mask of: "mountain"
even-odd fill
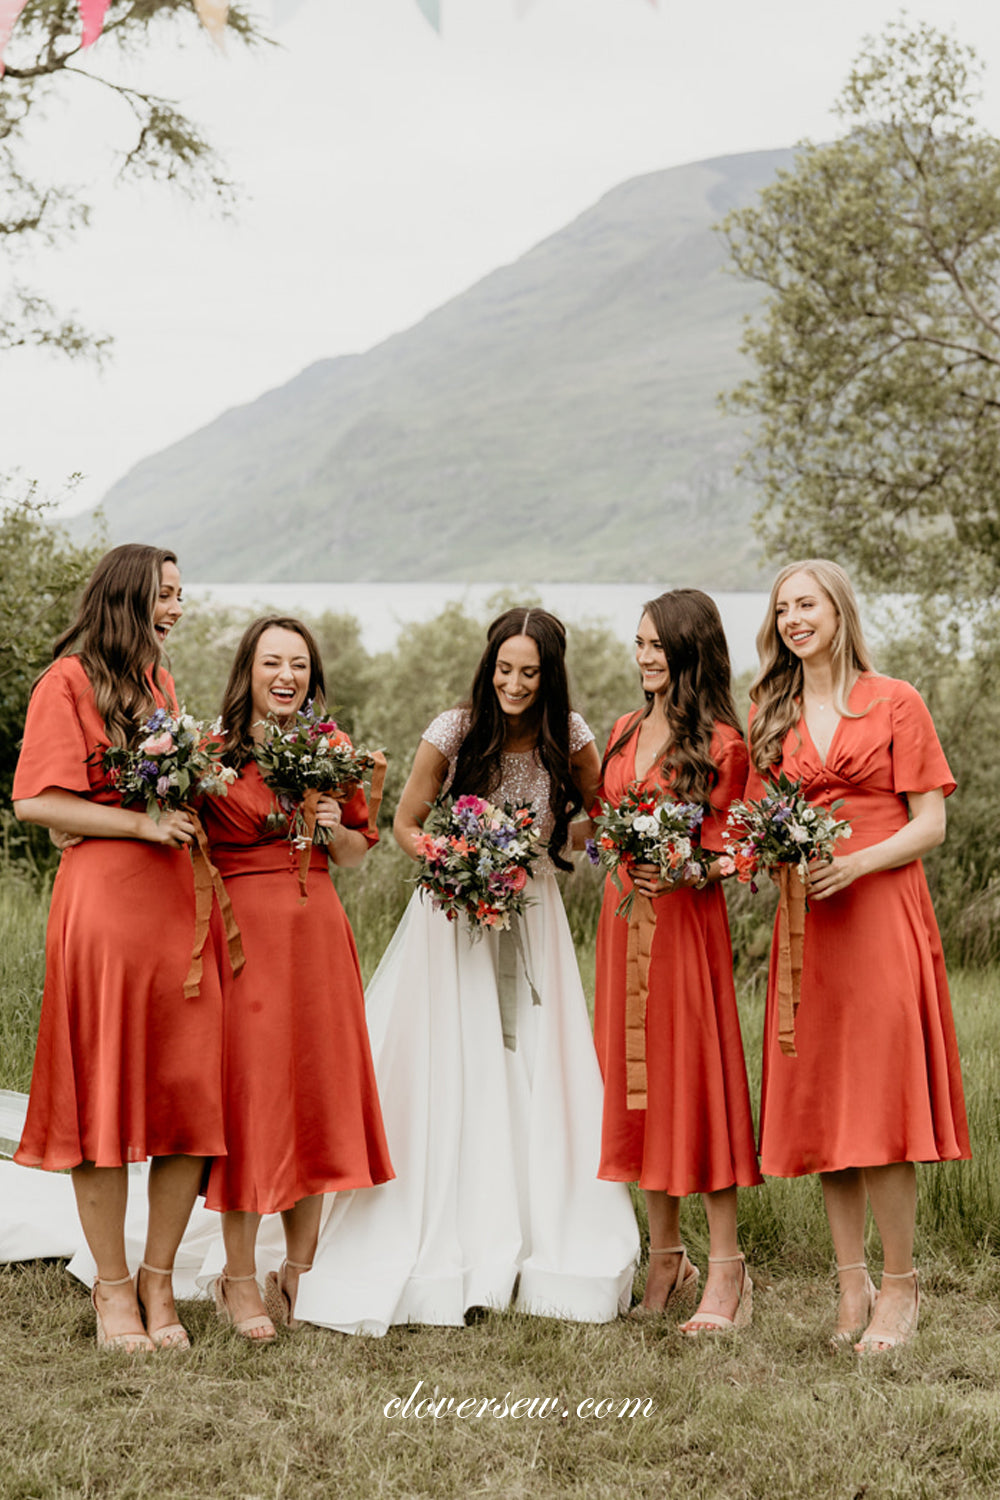
[[[723,271],[724,249],[712,226],[733,206],[748,202],[793,155],[777,151],[726,157],[645,175],[618,186],[571,224],[420,321],[364,354],[319,361],[288,382],[134,466],[102,501],[113,542],[140,536],[177,550],[190,580],[366,579],[655,580],[728,588],[759,585],[749,519],[755,500],[733,469],[744,444],[740,423],[719,413],[716,394],[740,378],[740,326],[759,294]]]

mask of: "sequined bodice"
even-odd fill
[[[549,803],[549,777],[534,749],[523,752],[504,753],[501,758],[501,784],[491,795],[498,802],[506,801],[516,804],[530,804],[540,815],[540,826],[543,842],[550,838],[554,821]],[[454,774],[457,757],[469,725],[469,714],[467,709],[453,709],[439,715],[424,732],[423,738],[429,741],[448,759],[449,767],[444,789],[446,790]],[[570,750],[573,755],[595,737],[581,715],[570,713]],[[545,855],[535,868],[549,873],[553,867],[550,859]]]

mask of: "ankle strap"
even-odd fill
[[[308,1263],[300,1263],[286,1258],[284,1264],[288,1267],[304,1272],[306,1272],[312,1269],[312,1262]]]
[[[220,1279],[226,1283],[242,1283],[252,1281],[256,1281],[257,1277],[256,1272],[241,1276],[233,1276],[223,1269]]]
[[[904,1273],[893,1273],[883,1270],[882,1275],[882,1279],[907,1279],[916,1278],[917,1274],[916,1268],[912,1268]]]
[[[95,1277],[94,1286],[120,1286],[131,1282],[133,1278],[130,1274],[125,1276],[126,1277],[114,1279]]]
[[[671,1247],[654,1248],[650,1246],[648,1254],[652,1255],[662,1255],[680,1253],[685,1253],[685,1248],[682,1244]]]
[[[742,1251],[734,1255],[723,1257],[712,1257],[711,1254],[708,1258],[710,1264],[717,1264],[733,1262],[745,1262],[745,1256]]]
[[[142,1261],[139,1268],[140,1270],[145,1271],[151,1274],[167,1277],[172,1277],[173,1273],[173,1267],[167,1268],[162,1268],[154,1266]]]
[[[836,1271],[839,1273],[858,1269],[867,1270],[867,1265],[864,1260],[859,1262],[841,1265],[842,1264],[836,1264]]]

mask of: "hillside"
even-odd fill
[[[214,580],[319,579],[650,579],[740,588],[758,583],[748,519],[754,501],[732,471],[743,444],[738,424],[720,415],[716,395],[740,374],[739,327],[756,294],[721,271],[723,250],[711,227],[733,205],[748,201],[792,153],[769,152],[722,158],[643,176],[620,185],[570,225],[405,331],[363,354],[327,360],[132,468],[102,502],[114,542],[140,536],[177,549],[189,578]]]

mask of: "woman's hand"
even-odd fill
[[[191,845],[195,836],[195,823],[193,815],[185,809],[164,812],[158,821],[147,816],[148,830],[144,828],[144,837],[150,842],[174,848],[181,848]]]
[[[675,890],[689,883],[686,879],[671,881],[664,880],[661,875],[658,866],[650,864],[637,864],[631,872],[634,887],[639,893],[652,899]]]
[[[75,835],[49,828],[49,838],[53,845],[62,853],[84,841],[82,835]]]
[[[807,888],[807,896],[809,900],[823,900],[845,889],[867,871],[861,867],[860,854],[846,855],[814,860],[810,863]]]
[[[331,796],[324,794],[318,799],[316,813],[316,825],[330,831],[337,830],[342,826],[342,813],[341,804]],[[331,839],[330,844],[334,843],[335,839]]]

